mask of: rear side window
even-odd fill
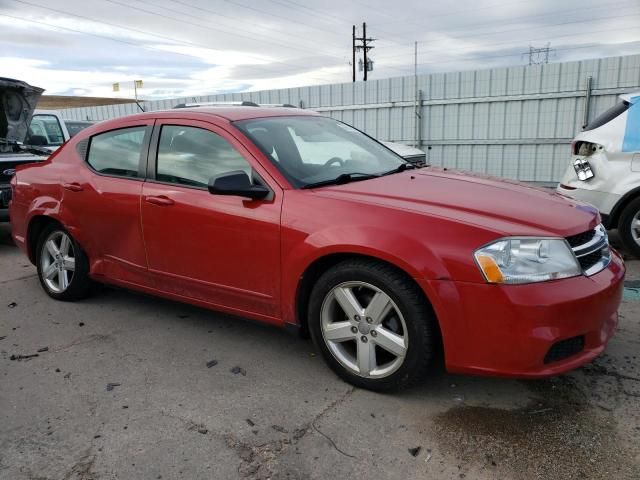
[[[252,169],[250,165],[235,148],[220,136],[208,130],[194,127],[171,125],[164,125],[161,130],[157,159],[157,168],[156,179],[163,182],[174,183],[187,186],[206,188],[211,178],[231,171],[242,170],[252,179]]]
[[[601,126],[609,122],[623,113],[630,108],[631,103],[627,101],[622,101],[604,112],[598,116],[587,125],[584,129],[584,131],[592,130]]]
[[[94,170],[100,174],[129,177],[139,177],[139,164],[147,130],[146,125],[115,130],[93,136],[90,142],[87,161]]]

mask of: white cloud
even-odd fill
[[[116,96],[111,89],[112,82],[122,82],[121,97],[133,95],[126,87],[135,79],[143,79],[146,87],[139,92],[143,98],[178,97],[229,91],[292,87],[320,83],[350,81],[351,25],[368,17],[368,35],[377,38],[371,53],[376,68],[369,78],[381,78],[413,73],[413,40],[419,41],[419,68],[421,72],[466,70],[474,68],[525,63],[521,55],[531,43],[544,45],[548,40],[557,51],[556,60],[639,52],[640,36],[635,26],[640,18],[640,4],[635,0],[613,0],[605,5],[598,0],[515,0],[498,5],[495,0],[461,0],[447,4],[407,0],[365,0],[349,2],[342,0],[312,0],[301,2],[226,0],[213,4],[205,0],[105,0],[91,2],[90,9],[84,0],[24,0],[29,6],[15,0],[1,0],[0,5],[0,60],[3,66],[2,75],[19,78],[47,89],[48,93],[79,92],[85,95]],[[593,48],[578,48],[594,44]]]

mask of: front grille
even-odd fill
[[[577,258],[583,271],[585,271],[589,269],[598,263],[602,259],[602,255],[601,251],[597,251]]]
[[[575,235],[566,238],[567,241],[572,248],[577,247],[584,244],[589,242],[596,234],[596,230],[594,229]]]
[[[546,364],[566,359],[582,351],[584,348],[585,341],[584,336],[578,336],[557,342],[551,346],[544,359],[544,363]]]
[[[583,232],[579,234],[568,237],[566,239],[578,261],[584,274],[588,276],[592,275],[604,269],[609,264],[611,257],[607,233],[603,226],[599,225],[595,229]]]

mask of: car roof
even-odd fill
[[[127,118],[135,119],[139,119],[151,117],[158,118],[182,118],[189,117],[194,118],[206,116],[212,116],[224,119],[230,121],[234,121],[268,117],[289,116],[316,116],[320,114],[313,111],[296,108],[278,107],[228,106],[222,106],[220,107],[190,107],[141,113],[130,116]]]

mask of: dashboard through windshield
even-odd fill
[[[328,183],[339,178],[374,177],[398,168],[407,161],[376,141],[351,126],[329,118],[312,116],[291,116],[289,117],[272,117],[239,121],[234,124],[254,142],[295,188],[303,188],[309,185]]]

